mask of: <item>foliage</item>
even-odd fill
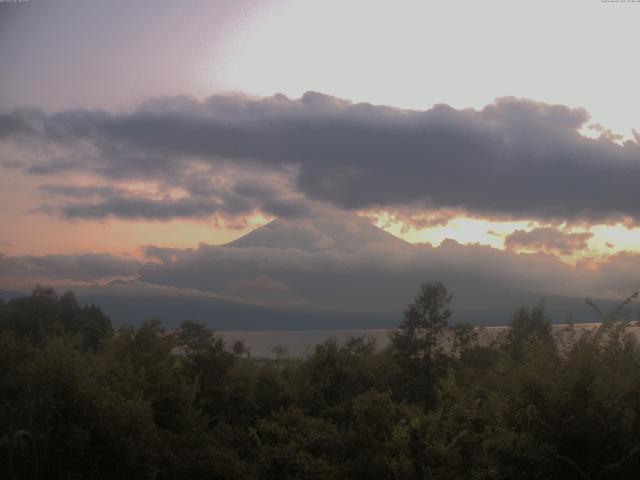
[[[625,313],[634,295],[603,317],[601,326],[588,333],[571,326],[561,334],[571,340],[559,342],[542,305],[516,310],[504,338],[497,342],[481,341],[477,329],[465,324],[449,325],[451,296],[441,283],[423,284],[387,348],[380,350],[370,338],[329,339],[302,358],[290,358],[283,354],[274,359],[251,358],[245,344],[226,345],[222,338],[199,323],[187,320],[175,333],[166,331],[159,320],[149,320],[137,328],[123,327],[115,331],[99,308],[80,306],[72,294],[57,295],[52,289],[37,288],[30,297],[0,304],[0,456],[7,459],[13,432],[26,428],[35,438],[41,454],[41,478],[150,479],[394,479],[417,478],[460,479],[635,478],[640,467],[640,353]]]
[[[408,306],[404,313],[404,319],[397,330],[393,331],[390,336],[392,349],[395,359],[401,367],[404,374],[401,379],[405,386],[404,391],[399,392],[402,399],[412,401],[422,402],[429,404],[433,399],[436,373],[435,369],[437,357],[441,354],[441,338],[448,326],[448,320],[451,315],[450,305],[452,298],[443,284],[439,282],[433,283],[422,283],[419,291],[413,303]]]
[[[544,310],[544,303],[532,308],[524,307],[520,307],[513,316],[510,324],[510,328],[507,334],[507,342],[505,346],[513,357],[517,359],[523,355],[525,350],[533,344],[542,344],[554,347],[554,342],[550,320],[546,318]]]

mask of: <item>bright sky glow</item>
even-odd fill
[[[514,95],[546,102],[585,107],[591,112],[593,120],[628,136],[631,128],[640,128],[640,98],[635,88],[638,72],[636,62],[632,61],[639,10],[614,4],[606,5],[597,0],[579,0],[520,2],[500,0],[482,2],[467,0],[452,2],[413,0],[390,2],[363,0],[283,1],[256,10],[225,40],[226,46],[208,72],[211,87],[268,95],[280,92],[295,98],[310,89],[353,100],[412,108],[427,108],[436,103],[446,103],[458,108],[481,108],[498,97]]]
[[[131,109],[148,98],[182,94],[202,99],[216,93],[241,92],[264,97],[280,92],[295,99],[310,89],[346,99],[422,110],[442,102],[457,108],[481,108],[502,96],[515,96],[588,109],[594,121],[629,137],[632,128],[640,128],[640,97],[636,87],[639,74],[635,53],[640,5],[605,4],[599,0],[541,0],[528,2],[459,0],[455,2],[408,0],[393,2],[370,0],[273,0],[265,1],[158,3],[153,13],[137,2],[106,6],[100,2],[63,0],[55,4],[33,1],[13,10],[0,27],[0,57],[4,58],[0,74],[0,111],[30,104],[50,110],[77,108]],[[11,199],[0,204],[0,221],[13,227],[1,234],[0,252],[10,255],[85,252],[134,252],[143,244],[191,248],[200,243],[224,244],[273,218],[259,213],[232,224],[209,219],[155,220],[70,220],[41,211],[47,197],[38,187],[46,180],[4,168],[0,177],[1,194]],[[526,221],[502,222],[458,216],[447,223],[426,228],[410,227],[382,215],[377,225],[410,242],[428,242],[437,246],[449,237],[459,242],[504,248],[505,238],[516,230],[528,231],[545,226]],[[585,226],[593,235],[577,256],[592,257],[628,250],[640,252],[640,229],[621,225]],[[154,183],[121,181],[114,186],[131,195],[143,195],[152,199],[186,197],[188,192]],[[63,179],[66,184],[94,185],[101,180],[69,174]],[[569,232],[585,232],[577,227]]]

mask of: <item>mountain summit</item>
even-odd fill
[[[352,252],[366,247],[388,245],[400,246],[410,244],[359,217],[347,219],[341,219],[291,220],[277,219],[225,245],[232,247],[292,248],[310,252],[317,252],[327,250],[336,250],[344,252]]]

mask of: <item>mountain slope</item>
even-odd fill
[[[315,252],[329,250],[335,250],[345,252],[353,252],[365,247],[388,245],[401,246],[409,243],[385,231],[358,217],[350,217],[348,222],[342,219],[289,220],[277,219],[225,245],[233,247],[292,248],[309,252]]]
[[[1,299],[6,302],[16,298],[21,298],[29,295],[26,293],[16,291],[4,290],[0,290],[0,299]]]

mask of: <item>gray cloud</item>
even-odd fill
[[[633,140],[620,144],[607,132],[595,140],[578,133],[590,117],[584,110],[511,98],[502,98],[478,111],[472,109],[458,110],[441,104],[423,112],[352,103],[310,91],[297,101],[279,95],[258,100],[242,96],[214,96],[201,103],[185,98],[152,100],[133,112],[116,114],[100,111],[68,111],[48,115],[38,110],[21,110],[0,117],[0,139],[38,139],[71,149],[80,144],[94,152],[81,167],[111,179],[152,178],[183,185],[192,165],[230,168],[239,171],[295,171],[292,187],[308,199],[328,202],[345,209],[392,208],[420,208],[462,210],[481,216],[576,221],[607,222],[627,217],[640,221],[640,207],[634,196],[640,180],[640,145]],[[271,203],[274,212],[295,206]]]
[[[220,178],[207,172],[198,176],[194,174],[185,175],[183,183],[172,184],[162,183],[158,184],[155,192],[134,191],[103,185],[46,184],[39,186],[40,191],[52,197],[63,198],[67,200],[49,201],[38,210],[44,213],[59,213],[68,218],[100,219],[108,217],[116,217],[126,219],[168,220],[176,218],[205,218],[216,216],[232,220],[239,216],[245,216],[257,211],[283,218],[307,216],[321,208],[319,204],[310,201],[300,194],[292,191],[287,181],[272,173],[260,175],[247,172],[243,175],[227,170]],[[164,192],[176,186],[184,190],[179,196],[173,196]]]
[[[221,292],[224,296],[242,301],[264,305],[283,306],[290,306],[305,307],[305,302],[290,287],[283,283],[275,281],[267,276],[263,275],[257,275],[256,277],[240,279],[235,281],[229,282]]]
[[[631,266],[622,270],[628,273],[618,278],[614,274],[623,257],[602,260],[602,271],[593,271],[584,266],[573,267],[560,262],[555,255],[544,253],[516,253],[479,245],[462,245],[450,239],[438,247],[409,244],[375,229],[364,222],[335,218],[331,221],[313,221],[277,222],[262,228],[227,246],[201,245],[197,248],[184,250],[147,247],[146,255],[163,263],[148,263],[141,269],[141,279],[149,283],[212,292],[221,292],[233,285],[262,275],[293,290],[308,304],[317,308],[356,309],[371,311],[398,311],[410,300],[416,286],[424,280],[443,280],[456,294],[456,306],[471,309],[510,302],[527,301],[544,296],[597,296],[604,292],[622,297],[640,285],[640,254],[626,254],[623,259]]]
[[[110,254],[96,253],[65,255],[21,256],[7,256],[0,253],[0,271],[3,278],[28,278],[56,280],[89,281],[96,281],[104,278],[135,275],[140,272],[141,262],[131,258],[118,256]]]
[[[92,197],[109,197],[121,195],[124,193],[120,190],[112,187],[101,185],[83,185],[51,184],[44,184],[39,187],[40,191],[50,194],[79,199],[84,199]]]
[[[597,275],[598,279],[598,286],[603,294],[614,292],[622,292],[621,286],[626,285],[626,293],[625,297],[635,291],[640,291],[640,254],[634,252],[622,251],[610,256],[600,264]]]
[[[199,292],[218,298],[258,305],[301,308],[306,312],[355,314],[398,318],[403,307],[410,302],[420,281],[442,280],[454,294],[454,310],[468,320],[501,323],[520,304],[530,304],[544,297],[557,303],[561,297],[574,298],[568,303],[580,313],[584,296],[622,298],[640,287],[640,255],[626,252],[598,260],[599,267],[596,271],[585,264],[571,266],[560,262],[556,256],[548,253],[519,253],[478,245],[462,245],[450,239],[438,246],[413,245],[388,235],[363,221],[337,216],[330,219],[285,221],[279,220],[237,241],[224,246],[202,245],[191,250],[151,246],[145,247],[146,261],[103,254],[0,257],[3,284],[9,286],[11,278],[45,280],[103,281],[115,277],[137,277],[145,285],[174,289],[174,294]],[[118,287],[125,293],[129,287],[124,283]]]
[[[73,203],[62,206],[62,213],[69,218],[83,218],[98,219],[113,216],[128,219],[166,220],[174,218],[188,218],[209,216],[220,210],[220,205],[214,201],[186,198],[172,199],[168,197],[157,200],[141,197],[117,197],[94,203]]]
[[[127,219],[167,220],[175,218],[189,218],[209,216],[224,209],[226,206],[209,197],[193,196],[174,198],[168,195],[158,198],[141,194],[133,194],[122,189],[101,185],[88,185],[46,184],[38,188],[44,192],[53,195],[73,199],[73,201],[53,204],[49,203],[40,208],[42,212],[58,212],[69,218],[101,219],[111,216]]]
[[[505,237],[505,247],[511,249],[516,249],[521,248],[539,250],[558,253],[564,255],[570,255],[576,251],[588,248],[588,240],[594,235],[590,232],[564,232],[556,228],[550,227],[543,227],[541,228],[536,228],[530,231],[518,230]]]

